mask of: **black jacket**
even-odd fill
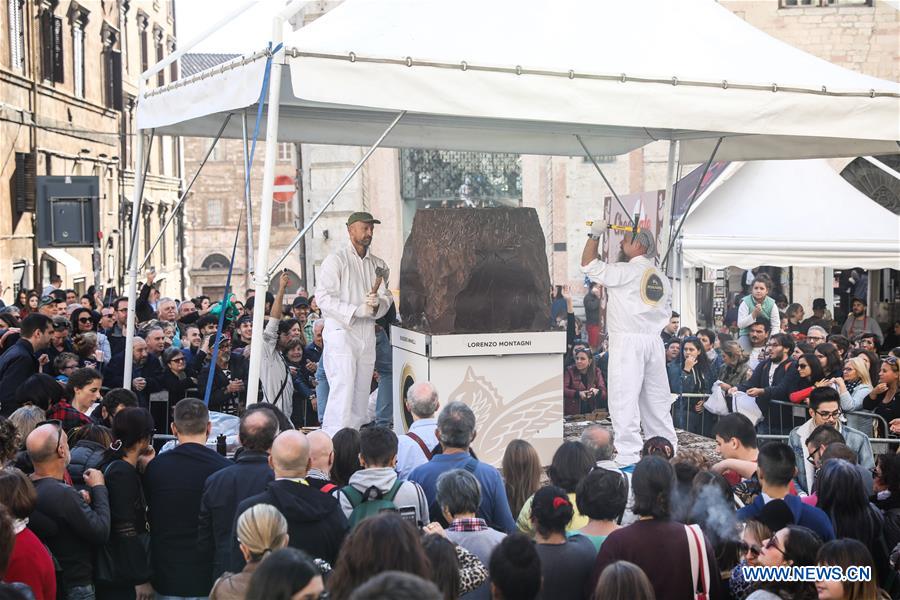
[[[231,394],[227,393],[226,389],[232,379],[239,379],[247,382],[247,364],[242,356],[232,354],[229,359],[230,378],[226,376],[224,371],[220,367],[216,366],[214,373],[212,386],[209,399],[209,410],[219,411],[225,406]],[[209,373],[209,364],[200,369],[197,379],[197,387],[202,397],[205,392]],[[242,405],[246,404],[246,392],[244,391],[236,395]]]
[[[334,565],[341,544],[348,529],[348,522],[337,499],[305,483],[301,483],[286,479],[271,482],[265,492],[248,498],[239,504],[232,530],[232,539],[236,539],[236,527],[237,517],[248,508],[257,504],[265,503],[275,506],[284,516],[288,522],[289,546],[306,551],[312,558],[320,558]],[[239,572],[243,567],[243,558],[239,554],[240,560],[232,565],[231,572]]]
[[[124,371],[124,349],[122,352],[113,354],[110,361],[103,367],[103,386],[111,389],[120,387],[124,387],[123,383]],[[146,382],[144,390],[139,391],[133,390],[138,398],[139,406],[146,408],[149,407],[149,394],[160,391],[160,386],[156,378],[147,376],[144,372],[146,368],[146,362],[144,366],[133,364],[132,374],[132,378],[144,378]]]
[[[181,444],[159,455],[148,464],[143,481],[144,491],[149,509],[153,586],[159,594],[177,596],[207,596],[212,586],[209,565],[197,551],[198,525],[201,499],[206,479],[212,474],[230,465],[229,461],[214,451],[199,444]]]
[[[768,424],[768,432],[773,434],[786,433],[793,427],[792,408],[784,406],[771,406],[770,401],[775,400],[789,403],[789,394],[800,388],[800,377],[793,359],[788,359],[779,365],[775,371],[772,386],[769,385],[769,369],[772,362],[769,358],[758,364],[750,378],[738,386],[739,390],[746,391],[751,388],[763,388],[764,392],[755,398],[756,402]]]
[[[98,469],[103,461],[105,449],[101,444],[88,440],[81,440],[70,450],[70,462],[67,469],[72,479],[73,486],[79,489],[86,489],[83,477],[85,471],[90,468]]]
[[[93,584],[93,557],[95,548],[107,542],[110,530],[110,512],[107,487],[98,485],[90,489],[92,502],[89,506],[74,488],[58,480],[50,478],[41,478],[34,482],[37,493],[37,505],[29,518],[28,527],[47,545],[63,572],[57,587],[68,589],[72,587]]]
[[[120,576],[127,578],[116,582],[122,585],[134,585],[147,582],[151,580],[150,559],[147,553],[147,549],[138,536],[148,533],[147,506],[141,478],[136,468],[123,460],[116,459],[108,463],[103,470],[109,492],[111,523],[110,539],[113,543],[111,550],[117,552],[113,559],[119,561]]]
[[[229,569],[232,559],[232,552],[238,549],[236,539],[232,538],[232,528],[237,517],[235,513],[239,503],[249,497],[262,493],[274,479],[274,474],[268,464],[268,454],[264,452],[244,451],[237,458],[234,464],[211,475],[206,481],[201,501],[199,521],[198,546],[204,557],[204,562],[213,566],[212,577],[216,579]],[[242,556],[237,552],[236,557]]]
[[[19,407],[15,402],[15,393],[28,377],[38,372],[38,363],[31,342],[25,339],[20,339],[0,356],[0,415],[7,417]]]

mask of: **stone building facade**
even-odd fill
[[[0,19],[0,160],[0,277],[3,301],[11,302],[19,289],[41,289],[53,274],[61,275],[64,287],[83,293],[94,283],[121,292],[130,230],[130,207],[133,184],[133,114],[139,73],[173,50],[176,44],[173,0],[5,0]],[[36,239],[35,176],[96,176],[100,239],[94,247],[39,247]],[[180,187],[180,156],[178,139],[155,139],[148,172],[142,233],[158,234],[162,216],[177,200]],[[176,295],[181,292],[180,257],[174,228],[149,261],[158,270],[165,294]],[[162,73],[162,82],[177,76],[177,67]]]

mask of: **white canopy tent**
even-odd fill
[[[684,267],[722,267],[733,266],[749,269],[760,265],[780,266],[883,269],[887,268],[900,269],[900,218],[856,189],[822,160],[756,161],[739,164],[732,175],[697,201],[685,220],[680,240]]]
[[[279,141],[367,145],[382,134],[376,145],[559,155],[582,155],[579,134],[591,154],[621,154],[660,139],[670,140],[669,190],[676,158],[684,163],[705,160],[721,138],[718,159],[740,160],[845,156],[896,152],[900,131],[900,85],[843,69],[802,52],[755,29],[711,0],[529,0],[349,0],[289,37],[274,58],[266,124],[266,163],[255,287],[259,295],[266,291],[275,144]],[[192,47],[196,40],[142,74],[137,120],[138,130],[154,129],[157,134],[211,136],[228,115],[256,105],[267,56],[264,51],[149,92],[144,82]],[[305,3],[296,0],[273,16],[272,44],[282,43],[283,25]],[[256,393],[260,353],[252,353],[248,396]],[[263,304],[254,313],[253,345],[262,344]],[[224,129],[225,137],[240,137],[240,126],[232,121]],[[142,164],[142,136],[138,137],[136,164]],[[126,380],[130,380],[130,350],[126,355]],[[137,277],[133,260],[129,276]]]

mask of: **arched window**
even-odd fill
[[[286,295],[294,295],[297,291],[301,284],[301,278],[293,271],[287,268],[287,272],[289,276],[289,282],[285,292]],[[280,276],[280,271],[272,276],[269,285],[269,291],[273,294],[277,294]]]
[[[228,269],[229,265],[229,259],[223,255],[218,253],[214,253],[207,256],[203,261],[201,269]]]

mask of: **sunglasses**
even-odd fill
[[[183,363],[185,362],[185,358],[183,357],[179,357],[181,358],[175,358],[169,361],[171,363]]]
[[[78,318],[78,322],[81,323],[92,323],[93,321],[94,320],[88,317],[84,317],[86,318]]]
[[[739,545],[739,549],[741,554],[748,554],[755,558],[758,557],[762,550],[757,546],[748,544],[742,541]]]
[[[898,361],[897,357],[892,356],[888,356],[884,358],[884,362],[891,365],[896,365]]]
[[[772,536],[765,544],[763,549],[768,550],[773,549],[781,553],[784,558],[787,559],[786,552],[777,545],[776,536]]]
[[[50,419],[41,422],[36,425],[35,428],[48,424],[56,426],[58,430],[58,436],[56,446],[57,453],[61,444],[61,437],[63,430],[62,421],[57,419]]]

